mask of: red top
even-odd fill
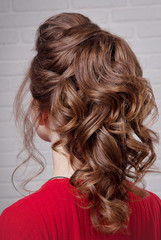
[[[78,199],[71,194],[68,187],[69,179],[53,179],[44,184],[40,189],[40,190],[20,200],[9,207],[3,212],[0,218],[0,240],[17,240],[21,239],[48,240],[94,240],[98,239],[115,240],[161,240],[161,200],[154,194],[150,192],[148,196],[143,199],[131,193],[129,195],[130,199],[137,200],[130,203],[132,211],[128,228],[129,235],[124,233],[118,232],[112,235],[105,235],[95,231],[92,226],[90,220],[90,210],[80,208],[78,205]]]

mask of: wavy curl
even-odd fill
[[[16,117],[21,121],[22,111],[20,107],[25,87],[28,81],[33,99],[23,121],[24,143],[30,156],[25,161],[32,157],[43,166],[43,163],[34,155],[33,134],[33,126],[29,119],[29,113],[35,102],[39,102],[39,111],[50,110],[55,127],[55,131],[59,133],[61,141],[54,144],[52,148],[57,151],[57,145],[62,144],[69,155],[71,166],[77,171],[70,177],[70,182],[79,192],[80,196],[86,196],[90,203],[88,207],[91,211],[91,221],[97,230],[107,233],[113,233],[126,227],[130,213],[127,203],[128,199],[128,191],[132,191],[139,195],[144,197],[144,191],[133,187],[136,183],[140,182],[145,174],[155,161],[154,142],[158,141],[158,135],[146,126],[145,121],[149,116],[154,117],[158,114],[151,85],[142,75],[142,70],[136,57],[126,42],[121,38],[103,30],[83,15],[72,13],[63,13],[47,19],[39,28],[37,32],[36,48],[37,54],[33,59],[27,75],[20,89],[15,102],[16,108]],[[126,180],[134,182],[129,185]]]

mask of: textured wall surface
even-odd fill
[[[161,0],[69,0],[13,0],[0,0],[0,211],[1,211],[21,197],[14,189],[11,183],[11,174],[17,163],[16,157],[21,145],[21,141],[18,134],[15,129],[12,112],[13,100],[18,87],[23,78],[29,63],[34,53],[34,48],[35,32],[40,23],[52,15],[62,12],[79,12],[85,14],[102,27],[125,38],[128,42],[137,56],[144,70],[144,75],[151,83],[153,88],[160,113],[161,115]],[[50,153],[50,147],[47,143],[37,140],[39,147],[46,157],[47,165],[45,172],[30,185],[32,186],[39,186],[48,179],[52,177],[52,165]],[[161,197],[161,174],[150,174],[146,176],[147,188]],[[156,163],[161,169],[161,144],[156,147],[158,157]],[[161,121],[160,118],[153,128],[161,133]]]

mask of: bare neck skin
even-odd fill
[[[52,150],[53,167],[54,171],[53,172],[53,177],[62,176],[62,177],[66,177],[70,178],[74,172],[74,171],[71,166],[69,162],[69,158],[65,156],[61,153],[55,152],[57,151]],[[63,150],[63,148],[62,150],[60,146],[59,148],[62,153]]]

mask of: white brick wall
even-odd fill
[[[161,0],[83,0],[27,0],[0,0],[0,212],[20,197],[13,188],[10,180],[12,171],[16,165],[16,156],[20,148],[20,140],[13,123],[12,110],[13,100],[19,84],[23,78],[27,67],[34,53],[33,47],[35,36],[35,32],[39,24],[52,15],[66,11],[79,12],[87,15],[95,22],[104,28],[109,30],[123,37],[127,40],[138,57],[144,70],[144,76],[150,80],[155,94],[159,110],[161,112],[161,20]],[[40,146],[39,148],[43,151],[48,163],[46,170],[31,186],[40,185],[52,176],[52,169],[51,158],[48,144],[37,140]],[[157,194],[161,197],[161,174],[151,174],[146,177],[147,184],[147,188]],[[156,164],[161,167],[161,143],[156,149],[158,156]],[[161,134],[161,120],[159,119],[154,128]]]

